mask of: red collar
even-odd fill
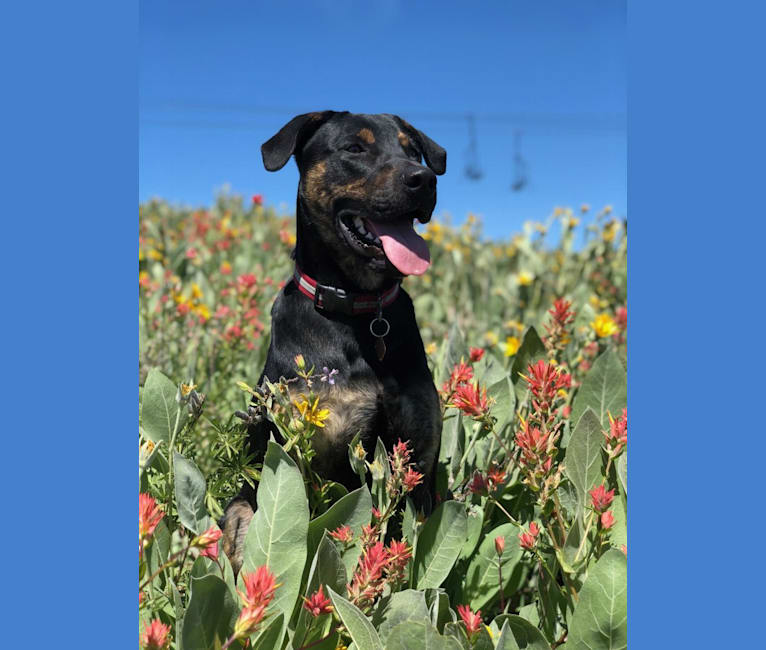
[[[356,294],[348,293],[343,289],[321,284],[304,273],[296,266],[294,274],[294,280],[297,287],[304,295],[312,300],[316,308],[327,311],[344,313],[348,315],[354,315],[366,313],[374,313],[392,303],[398,295],[400,286],[399,281],[386,291],[375,294]]]

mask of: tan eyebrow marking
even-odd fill
[[[359,131],[357,135],[364,141],[369,144],[373,144],[375,142],[375,138],[372,132],[369,128],[364,128]]]
[[[398,132],[398,140],[402,147],[407,147],[410,143],[409,139],[402,131]]]

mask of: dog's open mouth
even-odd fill
[[[375,221],[350,212],[344,212],[339,215],[339,228],[346,241],[355,251],[369,258],[372,266],[381,270],[385,268],[386,259],[400,272],[405,275],[422,275],[430,265],[430,255],[426,241],[416,233],[413,227],[413,222],[417,215],[411,215],[395,221]]]

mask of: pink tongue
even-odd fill
[[[390,262],[401,272],[406,275],[422,275],[430,265],[430,254],[426,241],[416,233],[410,221],[405,220],[394,223],[380,223],[367,220],[371,230],[380,238],[385,253]]]

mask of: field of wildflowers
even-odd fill
[[[292,272],[293,220],[264,206],[259,194],[245,204],[240,197],[221,196],[211,209],[190,211],[155,202],[140,205],[139,258],[140,323],[139,534],[139,631],[141,647],[185,649],[263,648],[369,649],[442,648],[617,649],[627,647],[627,394],[626,223],[603,211],[555,209],[545,223],[529,223],[507,242],[485,240],[474,216],[459,228],[435,219],[424,228],[434,262],[426,275],[403,282],[413,300],[434,379],[442,397],[444,424],[437,479],[440,504],[428,519],[417,514],[407,494],[423,479],[410,463],[410,449],[402,442],[387,450],[379,440],[372,460],[352,441],[348,460],[364,485],[351,493],[312,472],[312,438],[333,415],[312,392],[297,403],[288,399],[287,378],[273,378],[263,393],[253,391],[268,349],[270,304]],[[247,532],[244,565],[236,579],[222,548],[216,520],[243,481],[260,482],[258,509]],[[270,442],[263,466],[255,466],[244,448],[245,430],[255,397],[287,441],[283,446]],[[298,356],[294,373],[315,382],[334,381],[333,369],[308,367]]]

